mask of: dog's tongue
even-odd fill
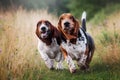
[[[44,34],[47,32],[45,31],[41,32]]]

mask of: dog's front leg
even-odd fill
[[[65,60],[66,60],[67,63],[69,67],[71,73],[75,73],[76,72],[76,68],[74,63],[71,57],[68,55]]]
[[[43,60],[44,60],[46,65],[50,70],[54,69],[54,61],[48,57],[48,55],[44,53],[43,55],[41,52],[41,56]]]
[[[47,67],[52,70],[53,68],[54,70],[54,61],[48,57],[48,55],[44,52],[46,51],[40,50],[38,47],[38,50],[43,60],[44,60]]]
[[[64,57],[61,52],[59,52],[56,57],[55,59],[57,63],[56,68],[58,70],[63,69],[63,65]]]
[[[63,63],[62,65],[63,61],[61,61],[57,63],[56,68],[58,70],[62,70],[63,68]]]
[[[69,67],[71,73],[75,73],[76,72],[76,68],[74,63],[72,59],[67,53],[67,51],[63,48],[61,47],[63,46],[60,47],[64,57]]]
[[[47,67],[51,70],[55,69],[54,68],[54,60],[50,59],[46,59],[48,60],[45,60],[45,63]]]

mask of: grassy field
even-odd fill
[[[80,71],[79,68],[75,74],[71,74],[68,69],[68,67],[64,61],[65,69],[61,71],[53,70],[54,71],[48,70],[48,69],[45,65],[39,54],[37,50],[37,38],[35,34],[36,23],[41,19],[46,19],[51,20],[52,24],[57,25],[58,19],[57,17],[51,14],[44,10],[36,11],[27,11],[23,9],[18,9],[17,11],[13,11],[11,10],[6,12],[0,11],[0,51],[1,49],[0,56],[0,80],[120,80],[120,31],[120,22],[119,24],[120,16],[120,11],[118,11],[109,16],[97,25],[94,25],[90,23],[87,24],[88,31],[93,37],[95,41],[96,47],[96,49],[95,54],[91,63],[91,67],[90,72],[86,72]]]

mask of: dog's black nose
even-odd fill
[[[64,25],[65,27],[69,27],[70,23],[69,22],[65,22]]]
[[[41,28],[42,31],[46,31],[46,28],[44,27]]]

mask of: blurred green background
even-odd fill
[[[84,11],[87,11],[88,15],[89,13],[88,20],[92,18],[96,13],[105,7],[107,7],[120,3],[120,0],[0,0],[0,8],[4,9],[5,10],[9,10],[7,9],[12,8],[16,9],[20,7],[21,5],[24,9],[25,8],[28,10],[44,9],[48,9],[49,12],[52,13],[56,14],[58,16],[62,13],[67,12],[71,12],[74,16],[79,17],[81,17],[81,13]]]

